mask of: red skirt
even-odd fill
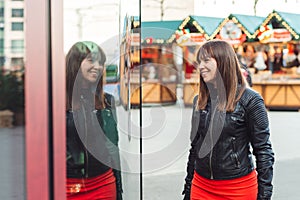
[[[74,200],[116,200],[116,189],[115,178],[112,169],[108,170],[108,171],[101,175],[96,177],[79,179],[77,178],[67,178],[67,184],[66,182],[67,192],[67,199]]]
[[[204,178],[199,175],[195,171],[191,189],[191,200],[249,200],[256,200],[258,191],[257,174],[255,170],[249,174],[239,178],[227,180],[213,180]]]

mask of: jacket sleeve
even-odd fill
[[[265,106],[264,101],[260,95],[256,92],[251,98],[247,107],[248,116],[250,133],[250,137],[251,143],[256,160],[256,168],[258,175],[258,194],[257,199],[262,200],[266,200],[271,199],[273,187],[272,183],[273,175],[274,154],[271,143],[269,138],[270,136],[269,124],[267,112]]]
[[[119,143],[119,138],[117,126],[117,120],[116,109],[113,96],[111,95],[105,94],[105,100],[106,108],[105,108],[102,116],[103,120],[103,126],[104,132],[106,136],[108,139],[107,146],[112,159],[112,166],[114,175],[116,179],[117,199],[118,200],[122,200],[122,192],[123,194],[122,183],[121,168],[120,157],[119,146],[118,141]]]
[[[197,153],[196,151],[196,147],[197,139],[198,139],[197,132],[199,121],[196,114],[195,115],[195,110],[197,99],[197,95],[194,99],[193,104],[193,110],[191,124],[191,135],[190,133],[191,146],[189,150],[189,154],[188,159],[186,171],[187,171],[187,174],[185,178],[184,191],[183,189],[182,195],[184,195],[184,200],[189,200],[190,198],[191,185],[194,173],[194,166]]]

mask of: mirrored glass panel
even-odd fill
[[[139,0],[90,1],[83,1],[64,0],[64,50],[66,58],[67,82],[67,190],[67,197],[79,195],[83,191],[87,190],[90,196],[85,197],[90,198],[97,197],[103,198],[105,193],[116,196],[118,200],[121,195],[125,199],[140,199],[140,108],[139,91],[140,79],[139,64],[140,60],[139,53],[139,42],[140,38],[139,31]],[[88,185],[98,188],[96,194],[92,192]],[[87,184],[87,178],[91,178],[92,184]],[[108,180],[112,184],[105,185]]]

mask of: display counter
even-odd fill
[[[193,101],[194,97],[198,94],[199,90],[199,81],[198,81],[195,79],[187,79],[183,81],[183,97],[184,105],[187,106],[191,106],[193,105]]]
[[[177,81],[164,81],[157,79],[149,80],[143,81],[142,86],[142,105],[153,105],[155,104],[160,105],[164,105],[175,104],[177,101],[177,93],[176,95],[177,87]],[[136,108],[140,106],[140,84],[138,78],[130,79],[130,89],[128,86],[128,81],[123,81],[120,87],[122,88],[120,91],[120,100],[122,105],[127,109],[128,105],[128,92],[130,92],[130,104],[132,108]]]
[[[266,80],[253,82],[253,89],[260,93],[261,95],[264,99],[266,107],[270,109],[274,108],[285,109],[295,109],[300,110],[300,79],[296,78],[292,78],[294,79],[284,77],[284,78]]]
[[[268,109],[285,109],[289,110],[291,109],[296,110],[300,110],[300,75],[290,75],[274,74],[276,75],[266,76],[264,75],[259,77],[257,76],[253,77],[253,89],[260,93],[263,98]],[[195,79],[187,79],[183,81],[183,100],[185,106],[192,106],[194,96],[198,94],[199,90],[199,82]]]
[[[252,79],[253,81],[253,89],[260,93],[264,100],[265,104],[268,109],[295,110],[300,110],[300,75],[296,73],[294,69],[286,69],[285,73],[277,74],[272,74],[268,71],[263,71],[257,74],[254,74]]]
[[[175,104],[177,101],[177,93],[176,95],[177,87],[177,72],[174,65],[165,65],[148,61],[143,61],[147,63],[142,66],[143,67],[141,72],[139,66],[137,66],[130,70],[129,79],[127,78],[128,72],[123,76],[121,88],[120,94],[121,98],[121,102],[126,108],[130,105],[133,109],[134,108],[140,107],[140,103],[144,106],[151,105],[164,105]],[[142,87],[142,96],[140,100],[140,87]],[[128,102],[130,98],[130,104]],[[128,97],[128,92],[130,94]],[[142,81],[142,84],[139,82]],[[130,88],[129,86],[130,81]]]
[[[149,80],[142,83],[142,105],[149,105],[158,104],[162,105],[171,104],[175,104],[177,100],[176,93],[176,82],[169,81],[167,82],[163,82],[155,80],[151,81],[150,82]],[[140,86],[139,82],[133,82],[133,80],[130,84],[130,95],[131,93],[130,101],[132,106],[139,106],[140,102]]]

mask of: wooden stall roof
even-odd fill
[[[275,18],[290,32],[293,37],[294,40],[300,40],[300,14],[283,12],[273,10],[265,19],[262,23],[261,26],[265,26],[266,25],[274,18]],[[256,36],[259,32],[257,29]]]
[[[256,36],[255,34],[256,32],[259,28],[261,24],[264,20],[265,18],[263,17],[250,15],[238,14],[231,14],[226,18],[225,18],[221,24],[216,28],[216,34],[218,33],[227,22],[231,20],[241,28],[241,29],[246,35],[248,39],[247,40],[249,41],[254,40]]]
[[[180,30],[183,29],[189,24],[193,25],[198,31],[200,33],[204,34],[204,37],[208,40],[214,38],[216,34],[217,34],[216,29],[221,23],[224,19],[224,18],[213,17],[201,16],[190,15],[183,20],[179,27]]]
[[[144,43],[149,43],[153,44],[153,43],[157,44],[170,43],[174,41],[175,37],[176,29],[177,31],[179,26],[182,22],[182,20],[173,20],[169,21],[146,21],[141,23],[141,32],[142,30],[141,37],[141,42]]]
[[[176,32],[182,30],[189,26],[193,26],[197,32],[203,34],[206,40],[214,39],[226,23],[231,20],[243,31],[246,36],[248,41],[252,42],[256,40],[257,37],[260,32],[260,28],[268,24],[274,18],[282,24],[291,34],[294,40],[300,40],[300,14],[281,12],[273,10],[267,17],[256,16],[252,15],[236,14],[231,14],[225,18],[212,17],[191,15],[182,20],[162,21],[146,21],[142,22],[140,27],[138,16],[132,16],[132,28],[142,28],[141,39],[141,43],[155,44],[172,43],[176,38]]]
[[[245,15],[239,14],[232,14],[228,17],[230,18],[234,21],[241,24],[242,26],[242,30],[245,29],[244,31],[247,35],[248,36],[253,35],[260,26],[264,19],[264,17],[256,16]]]

